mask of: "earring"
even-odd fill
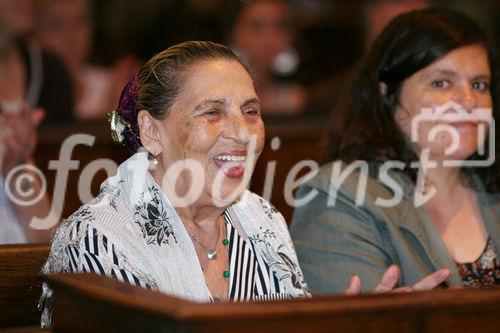
[[[155,157],[152,161],[154,166],[158,166],[159,162],[157,158]]]

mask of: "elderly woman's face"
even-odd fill
[[[259,100],[255,92],[252,79],[240,63],[229,60],[212,60],[201,62],[193,66],[185,75],[182,90],[172,107],[168,115],[160,124],[163,166],[167,169],[176,162],[182,160],[190,160],[202,167],[197,170],[202,170],[204,181],[202,185],[186,172],[180,174],[176,187],[177,192],[187,192],[189,186],[202,186],[201,197],[214,199],[213,194],[214,189],[223,198],[232,193],[243,189],[241,185],[246,176],[251,175],[256,161],[262,150],[264,142],[264,127],[261,117]]]
[[[402,86],[399,104],[395,116],[397,122],[405,134],[410,138],[412,134],[412,121],[414,125],[414,147],[419,155],[423,149],[428,149],[432,160],[465,160],[478,149],[478,144],[484,143],[484,137],[481,133],[480,128],[487,128],[487,123],[482,121],[484,114],[478,118],[478,108],[486,108],[486,116],[491,116],[492,100],[490,89],[491,76],[487,53],[484,47],[480,45],[472,45],[456,49],[413,75],[404,81]],[[429,117],[421,115],[427,108],[433,115]],[[445,148],[458,144],[447,152]],[[421,118],[414,118],[419,114]]]

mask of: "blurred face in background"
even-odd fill
[[[10,47],[15,38],[23,34],[31,31],[33,27],[33,5],[32,0],[0,0],[0,57],[3,57],[5,53]]]
[[[368,49],[373,42],[388,24],[396,17],[404,13],[425,8],[431,5],[428,0],[387,0],[373,3],[374,4],[369,3],[365,13],[366,17],[366,33],[365,48]]]
[[[85,0],[49,0],[41,2],[38,20],[37,35],[42,45],[56,54],[61,57],[71,71],[74,71],[79,68],[87,56],[90,45],[90,27],[88,2]]]
[[[33,18],[34,14],[33,1],[31,0],[0,0],[0,21],[5,29],[8,29],[11,34],[18,35],[26,33],[31,31],[33,27]]]
[[[244,8],[241,13],[234,26],[232,35],[233,41],[238,49],[244,52],[254,67],[269,67],[277,54],[287,49],[292,42],[291,21],[291,12],[284,2],[276,0],[259,0],[251,3]]]

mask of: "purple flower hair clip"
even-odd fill
[[[137,121],[138,105],[138,76],[136,73],[124,88],[121,94],[118,109],[113,110],[109,120],[110,122],[112,138],[115,142],[125,144],[132,150],[136,152],[142,145],[140,141],[139,132]]]

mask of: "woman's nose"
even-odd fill
[[[470,86],[465,86],[460,92],[459,99],[459,103],[464,107],[467,112],[470,112],[477,107],[477,97],[476,93],[472,87]]]
[[[232,115],[228,116],[228,118],[224,125],[225,126],[224,131],[224,137],[234,140],[240,143],[245,144],[249,142],[250,138],[250,132],[248,126],[242,113],[238,111],[237,114]]]

